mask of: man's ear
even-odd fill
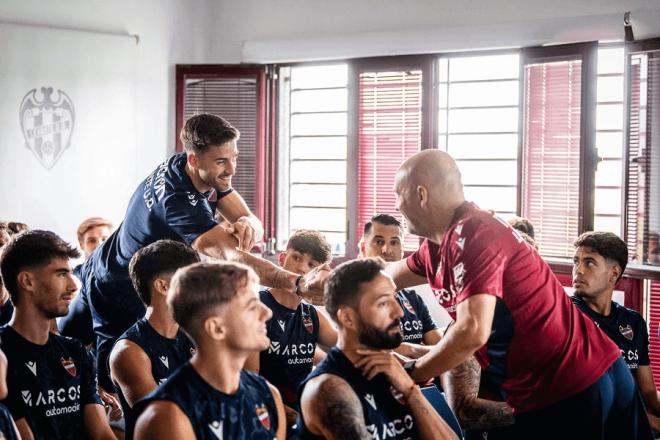
[[[619,264],[613,264],[610,273],[610,282],[616,284],[622,272],[622,270]]]
[[[203,325],[203,331],[212,339],[218,341],[224,340],[226,336],[226,331],[225,331],[222,318],[216,315],[208,317],[204,320]]]
[[[361,237],[359,243],[358,242],[359,256],[361,257],[365,257],[366,255],[366,247],[364,237]]]
[[[421,207],[425,207],[428,203],[428,191],[426,187],[419,185],[421,186],[417,186],[416,191],[417,196]]]
[[[35,278],[33,274],[29,271],[24,270],[20,272],[17,276],[17,281],[18,287],[24,290],[29,291],[33,291],[35,282]]]
[[[196,154],[194,153],[188,153],[187,156],[187,163],[193,168],[198,168],[198,159]]]
[[[278,262],[281,267],[282,265],[283,267],[286,256],[286,252],[280,252],[280,253],[278,256]]]
[[[357,318],[356,314],[354,310],[348,307],[344,306],[340,306],[337,312],[337,321],[341,326],[345,328],[349,328],[355,330],[357,329]]]
[[[165,296],[169,287],[169,283],[168,280],[161,278],[155,278],[152,285],[158,294]]]

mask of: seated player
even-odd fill
[[[383,272],[384,265],[380,259],[367,258],[348,262],[338,266],[326,283],[326,308],[338,325],[338,343],[301,386],[299,433],[302,439],[326,438],[331,439],[370,439],[375,438],[412,439],[455,439],[455,434],[433,408],[390,350],[395,349],[403,340],[400,324],[403,313],[396,299],[396,288],[390,276]]]
[[[85,289],[81,289],[81,292],[74,298],[67,316],[58,321],[58,326],[61,334],[75,338],[79,340],[86,346],[92,346],[95,341],[95,337],[93,329],[92,317]],[[83,221],[79,226],[77,230],[77,237],[80,248],[83,252],[85,260],[89,258],[93,251],[97,248],[109,237],[112,232],[113,227],[111,221],[98,217],[92,217]],[[82,279],[82,263],[74,268],[74,274],[78,279]]]
[[[302,301],[302,298],[293,296],[287,291],[274,288],[260,292],[260,300],[272,310],[273,317],[267,322],[267,333],[270,343],[268,349],[250,358],[245,367],[260,374],[278,389],[282,396],[287,416],[287,423],[289,427],[296,423],[298,403],[297,388],[312,370],[315,354],[322,351],[316,348],[318,343],[327,348],[336,345],[337,333],[334,327],[323,313],[317,311],[314,306]],[[331,261],[331,248],[323,234],[312,230],[299,230],[289,238],[286,251],[280,255],[280,264],[285,270],[303,275],[318,266]],[[325,357],[316,355],[316,359]]]
[[[363,236],[360,242],[360,254],[364,257],[381,257],[387,262],[399,261],[404,257],[403,244],[403,227],[397,219],[387,214],[378,214],[365,224]],[[442,337],[422,298],[413,289],[404,289],[396,292],[396,298],[404,313],[402,320],[403,339],[405,343],[432,345],[436,344]],[[403,350],[404,344],[400,352],[405,355],[414,356],[409,350]]]
[[[50,320],[66,314],[77,287],[72,272],[69,260],[79,256],[78,251],[52,232],[36,230],[19,234],[3,249],[0,265],[2,276],[15,308],[14,315],[9,326],[0,329],[0,346],[7,356],[9,364],[8,375],[9,394],[4,402],[10,410],[22,439],[78,439],[85,435],[92,439],[116,439],[109,427],[103,407],[97,393],[94,367],[91,359],[80,342],[69,338],[52,334],[49,330]]]
[[[19,439],[17,429],[11,415],[6,407],[0,402],[0,439],[5,440],[15,440]],[[4,400],[8,395],[6,378],[7,374],[7,359],[1,349],[0,351],[0,400]]]
[[[266,322],[272,315],[269,309],[259,301],[258,290],[259,280],[253,270],[239,263],[197,263],[177,271],[172,279],[167,299],[175,320],[194,342],[198,350],[190,362],[183,365],[162,385],[135,406],[137,418],[134,437],[139,440],[201,439],[284,439],[286,428],[284,410],[279,392],[263,378],[242,368],[251,354],[267,349],[269,342],[266,332]]]
[[[648,412],[660,418],[660,397],[657,390],[650,365],[648,327],[642,316],[633,310],[623,307],[612,300],[614,288],[622,276],[628,262],[628,249],[626,243],[613,233],[607,232],[586,232],[574,241],[575,251],[573,262],[573,284],[575,292],[572,298],[575,305],[598,325],[619,347],[623,358],[636,381]]]
[[[118,392],[125,419],[125,438],[132,439],[135,420],[132,408],[138,400],[154,390],[174,371],[190,359],[194,352],[194,345],[178,326],[167,307],[166,296],[171,279],[177,269],[200,261],[198,254],[191,248],[183,243],[170,240],[160,240],[141,249],[132,257],[129,267],[129,272],[136,291],[147,308],[146,315],[119,337],[110,355],[110,364],[111,376]]]

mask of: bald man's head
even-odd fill
[[[438,150],[424,150],[407,159],[398,170],[395,180],[395,191],[397,195],[397,207],[406,219],[409,232],[432,239],[438,235],[443,233],[453,217],[454,210],[464,202],[464,196],[460,172],[453,158],[446,153]]]

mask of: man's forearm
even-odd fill
[[[290,292],[294,296],[295,284],[298,275],[294,273],[285,270],[271,262],[265,259],[252,255],[248,252],[238,250],[227,253],[231,260],[243,263],[253,268],[259,277],[262,284],[272,288],[276,288]]]
[[[457,438],[454,432],[436,411],[422,393],[417,385],[407,397],[407,404],[412,413],[418,431],[421,439],[440,440],[456,439]]]
[[[432,346],[425,345],[419,344],[408,343],[404,342],[398,347],[394,350],[398,353],[409,358],[417,359],[430,352]]]

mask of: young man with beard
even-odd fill
[[[586,232],[574,241],[575,253],[573,259],[573,286],[575,290],[572,300],[575,305],[598,325],[616,344],[620,348],[622,357],[636,381],[648,412],[656,417],[660,417],[660,396],[657,391],[650,365],[648,327],[641,315],[612,301],[613,292],[627,265],[628,257],[628,249],[626,243],[613,233],[607,232]]]
[[[510,438],[556,438],[627,439],[650,438],[650,428],[638,402],[636,386],[615,344],[573,305],[549,267],[532,247],[505,222],[465,200],[459,169],[454,160],[446,153],[436,150],[425,150],[404,161],[395,178],[396,208],[403,214],[410,232],[426,238],[419,250],[403,261],[390,264],[387,269],[400,289],[428,281],[439,302],[456,321],[439,342],[413,365],[411,376],[419,381],[442,374],[474,355],[482,367],[482,375],[492,389],[498,390],[514,410],[515,420]]]
[[[390,438],[401,439],[414,438],[439,440],[456,438],[455,434],[437,413],[391,352],[403,339],[400,324],[403,313],[395,297],[396,289],[392,279],[383,271],[384,265],[381,259],[366,258],[345,263],[336,268],[326,284],[326,308],[338,325],[338,343],[301,386],[301,412],[298,426],[301,439],[357,439]]]
[[[259,301],[258,290],[259,279],[251,268],[237,263],[206,263],[193,264],[177,271],[172,279],[167,300],[175,320],[194,342],[198,350],[190,362],[182,366],[159,388],[135,406],[137,417],[135,438],[139,440],[217,439],[273,439],[284,440],[286,432],[284,410],[279,392],[262,377],[243,370],[246,359],[251,355],[267,348],[269,343],[266,333],[266,323],[272,314],[268,308]]]
[[[287,424],[290,429],[295,424],[298,414],[298,401],[297,388],[312,370],[313,363],[324,356],[323,352],[317,349],[317,343],[327,348],[335,345],[337,340],[337,332],[326,316],[312,305],[302,301],[299,296],[292,296],[289,292],[274,288],[260,291],[260,299],[271,311],[273,315],[267,324],[267,335],[270,340],[269,348],[249,358],[246,368],[259,373],[278,389],[282,396],[287,416]],[[324,235],[318,231],[302,229],[295,232],[288,240],[286,251],[280,254],[280,264],[285,270],[302,275],[325,263],[331,263],[331,248]]]
[[[285,271],[269,261],[254,256],[249,252],[255,242],[260,240],[264,232],[261,223],[250,210],[241,196],[232,187],[232,178],[236,170],[238,155],[237,141],[239,137],[239,131],[221,117],[208,114],[197,114],[188,119],[181,130],[181,139],[186,151],[171,157],[160,165],[139,185],[129,202],[124,221],[118,228],[84,264],[82,270],[82,295],[87,295],[97,338],[97,359],[99,382],[106,389],[113,389],[107,370],[107,358],[116,338],[143,316],[146,310],[133,287],[128,271],[131,256],[141,248],[161,239],[169,239],[183,241],[202,254],[214,258],[241,261],[253,267],[261,277],[264,284],[289,291],[292,296],[296,290],[305,295],[314,277],[323,278],[326,267],[317,270],[304,280],[296,274]],[[216,210],[231,224],[229,228],[219,225],[214,218]],[[319,286],[315,292],[319,297],[321,290]]]
[[[97,392],[93,362],[80,342],[69,338],[52,334],[49,330],[51,320],[66,314],[77,287],[73,277],[69,259],[79,257],[78,251],[52,232],[35,230],[19,234],[3,249],[0,261],[0,270],[15,307],[14,315],[9,325],[0,331],[0,346],[7,356],[9,363],[8,378],[9,394],[5,402],[12,415],[23,439],[115,439],[109,426]]]
[[[146,315],[120,336],[110,355],[110,366],[111,376],[116,386],[125,418],[125,439],[132,439],[135,421],[133,410],[135,403],[160,385],[180,366],[187,362],[194,353],[194,345],[178,326],[167,306],[166,297],[171,279],[177,269],[199,262],[200,258],[194,250],[183,243],[170,240],[160,240],[141,249],[132,257],[129,269],[135,289],[147,308]]]

